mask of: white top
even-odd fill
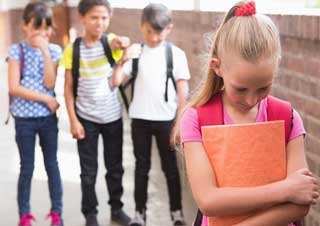
[[[173,120],[175,116],[177,108],[177,95],[171,79],[169,79],[168,86],[168,102],[165,102],[165,86],[167,74],[166,73],[167,66],[166,61],[165,43],[164,43],[158,47],[150,48],[146,45],[144,45],[139,59],[138,72],[135,82],[133,99],[129,108],[129,114],[130,118],[157,121],[166,121]],[[190,74],[185,53],[179,48],[173,45],[172,44],[173,67],[173,74],[175,81],[182,79],[185,80],[190,80]],[[127,76],[131,76],[132,68],[132,59],[124,65],[123,71]]]

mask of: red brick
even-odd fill
[[[299,63],[303,63],[304,70],[306,75],[310,75],[315,77],[320,78],[320,59],[316,60],[309,60],[308,58],[306,59],[302,62]]]

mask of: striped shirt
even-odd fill
[[[122,113],[121,104],[118,94],[118,89],[111,89],[109,86],[109,81],[113,71],[105,55],[102,43],[100,42],[93,46],[87,47],[82,40],[80,46],[80,63],[78,85],[76,103],[76,112],[80,117],[93,122],[100,123],[107,123],[115,121],[121,118]],[[66,48],[61,59],[60,64],[70,71],[72,68],[72,57],[73,47],[71,43]],[[117,61],[122,56],[122,51],[112,51],[113,58]]]

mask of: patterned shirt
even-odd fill
[[[43,56],[40,50],[41,49],[33,48],[30,45],[24,41],[22,43],[24,55],[24,63],[20,83],[20,85],[30,90],[49,95],[54,96],[54,89],[46,89],[44,82],[44,76],[43,72],[44,68],[44,63]],[[18,117],[29,118],[44,117],[52,114],[52,113],[45,103],[37,102],[28,100],[18,97],[12,96],[10,106],[10,111],[13,116]],[[8,58],[16,60],[21,63],[22,55],[19,44],[13,44],[9,49]],[[49,44],[49,49],[51,57],[54,62],[58,62],[61,56],[61,50],[60,46],[53,44]]]
[[[76,112],[80,117],[93,122],[100,123],[107,123],[112,122],[121,118],[122,112],[121,107],[121,103],[118,96],[118,89],[111,89],[109,86],[109,79],[112,75],[113,71],[105,55],[101,41],[92,46],[86,46],[82,40],[80,43],[80,66],[76,102]],[[60,64],[68,70],[72,70],[73,45],[69,44],[65,49]],[[112,50],[113,58],[117,61],[122,57],[122,51],[118,50],[116,51]],[[108,35],[110,41],[114,35]]]

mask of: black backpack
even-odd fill
[[[166,47],[166,58],[167,70],[166,75],[167,73],[166,81],[164,97],[165,101],[168,102],[168,84],[170,78],[174,86],[175,91],[176,89],[176,85],[173,74],[173,62],[172,49],[172,45],[169,41],[165,43]],[[125,83],[123,87],[126,89],[128,86],[132,85],[131,90],[131,100],[133,99],[134,89],[134,83],[136,79],[138,72],[138,70],[139,58],[134,58],[132,61],[132,69],[131,78]],[[143,47],[143,44],[140,45]]]
[[[73,89],[74,97],[78,96],[77,95],[78,81],[79,75],[80,51],[80,47],[81,37],[76,38],[76,39],[73,44],[73,54],[72,69],[73,85]],[[101,37],[101,42],[103,46],[105,55],[107,57],[108,61],[112,68],[116,65],[115,61],[112,55],[111,49],[108,43],[108,39],[106,34]],[[124,89],[122,85],[120,85],[119,88],[120,93],[123,100],[123,102],[127,111],[129,106],[128,100],[125,94]]]

